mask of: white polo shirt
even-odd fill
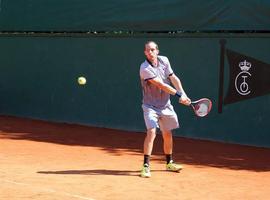
[[[163,56],[158,56],[158,66],[156,67],[153,66],[146,60],[141,64],[140,69],[140,76],[142,88],[143,96],[143,105],[148,106],[152,106],[159,109],[165,108],[166,106],[171,105],[170,99],[170,95],[149,82],[146,80],[152,79],[158,77],[163,82],[167,84],[170,84],[169,76],[174,73],[173,72],[170,63],[167,57]]]

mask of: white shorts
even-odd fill
[[[179,128],[179,125],[178,118],[174,110],[172,105],[170,105],[162,109],[155,108],[151,106],[143,105],[142,104],[142,108],[144,113],[144,117],[145,123],[147,130],[153,128],[160,128],[161,131],[167,131]]]

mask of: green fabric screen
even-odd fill
[[[186,31],[241,30],[259,30],[264,31],[270,29],[270,1],[266,0],[255,1],[253,0],[242,0],[238,1],[230,0],[223,1],[215,0],[211,0],[207,1],[203,0],[190,1],[186,0],[159,0],[155,1],[133,0],[126,1],[122,0],[115,1],[111,0],[100,1],[78,0],[2,0],[0,3],[0,31],[72,31],[76,32],[97,31],[180,31]]]
[[[180,120],[181,128],[175,131],[175,135],[187,137],[270,147],[269,122],[270,104],[270,95],[266,95],[252,99],[224,106],[222,114],[218,113],[219,76],[220,56],[220,39],[226,38],[227,42],[226,47],[235,51],[255,58],[270,64],[269,52],[270,40],[268,35],[253,35],[249,38],[245,35],[212,35],[176,34],[172,35],[162,34],[158,36],[154,34],[143,35],[123,36],[119,37],[87,35],[62,37],[58,36],[51,37],[43,36],[0,36],[0,58],[1,62],[0,85],[0,114],[27,117],[52,121],[82,124],[110,128],[138,131],[145,131],[141,106],[141,90],[139,76],[139,66],[144,60],[143,50],[145,42],[150,39],[159,42],[160,54],[168,56],[175,72],[181,79],[186,91],[191,98],[196,99],[203,97],[208,97],[213,100],[213,110],[207,118],[196,118],[190,108],[178,104],[177,99],[172,97],[172,101]],[[229,70],[228,61],[225,59],[224,93],[225,97],[229,83]],[[88,85],[82,87],[77,84],[77,76],[86,76]]]

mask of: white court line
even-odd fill
[[[86,197],[78,195],[65,192],[61,192],[48,188],[33,186],[34,185],[19,182],[7,180],[2,180],[1,183],[2,181],[4,182],[13,184],[18,185],[29,187],[32,189],[35,188],[37,190],[45,192],[55,193],[55,194],[64,196],[73,197],[78,199],[89,200],[95,200],[92,198]]]

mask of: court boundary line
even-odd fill
[[[66,192],[54,190],[54,189],[42,187],[31,185],[33,184],[22,183],[24,182],[13,181],[5,179],[1,179],[0,178],[1,182],[11,183],[9,184],[24,186],[30,188],[32,190],[36,189],[35,190],[43,192],[54,193],[58,195],[69,197],[71,197],[84,200],[96,200],[92,198],[79,195]]]

